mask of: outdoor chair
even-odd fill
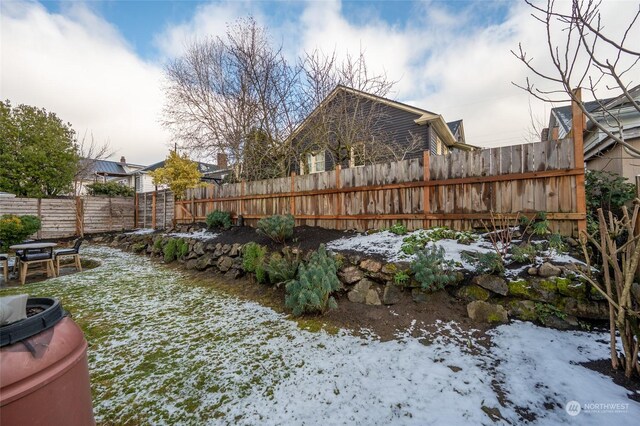
[[[83,240],[82,238],[78,238],[74,243],[73,247],[66,249],[56,250],[55,253],[56,268],[56,272],[59,276],[60,270],[60,257],[73,257],[75,262],[75,267],[77,271],[82,272],[82,268],[80,259],[79,250]]]
[[[9,255],[7,254],[0,254],[0,264],[2,265],[4,281],[6,283],[8,280],[8,263]]]
[[[53,250],[43,251],[40,248],[35,250],[23,250],[20,256],[18,256],[20,263],[19,269],[20,281],[22,285],[24,285],[28,272],[29,265],[34,264],[44,264],[46,271],[47,277],[56,276],[55,267],[53,261]]]

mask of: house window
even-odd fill
[[[325,154],[324,150],[314,154],[307,154],[307,164],[309,173],[316,173],[325,171]]]
[[[359,143],[350,148],[350,157],[349,166],[352,167],[365,166],[365,147],[364,143]]]

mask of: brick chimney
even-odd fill
[[[120,160],[120,164],[121,163],[125,164],[126,162],[126,158],[123,156],[121,156]]]
[[[222,153],[218,153],[217,156],[217,166],[221,169],[226,169],[227,167],[227,158],[226,154]]]

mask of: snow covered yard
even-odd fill
[[[412,329],[399,332],[397,341],[381,342],[374,336],[360,337],[343,331],[336,335],[301,330],[296,322],[268,308],[229,297],[186,274],[153,263],[149,259],[108,248],[89,246],[82,253],[103,262],[99,268],[21,287],[0,290],[0,295],[27,292],[34,296],[57,296],[85,331],[89,342],[89,359],[96,417],[102,424],[447,424],[519,424],[531,418],[534,424],[635,425],[640,417],[640,404],[627,398],[627,391],[604,376],[577,364],[608,357],[605,333],[563,332],[517,322],[491,330],[489,347],[445,319],[434,327],[415,323]],[[564,407],[570,401],[578,401],[586,409],[572,417]],[[593,404],[619,404],[613,413],[595,412]]]

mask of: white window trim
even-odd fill
[[[310,153],[306,155],[307,165],[309,170],[309,174],[324,172],[326,168],[325,151],[321,151],[316,153]]]
[[[363,159],[363,163],[358,165],[355,164],[355,156],[354,147],[353,145],[350,149],[349,163],[349,167],[353,168],[354,167],[364,167],[366,163]],[[367,156],[366,155],[366,146],[363,142],[362,144],[358,144],[358,145],[362,145],[363,151],[363,155]]]

